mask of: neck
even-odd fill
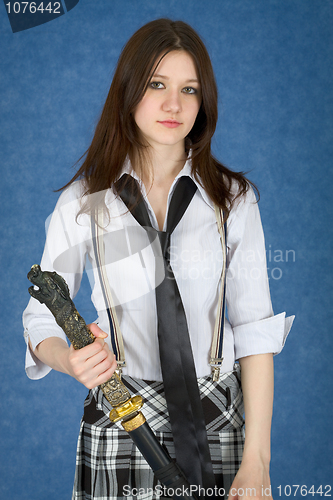
[[[147,190],[153,186],[160,186],[164,184],[170,185],[182,169],[187,159],[184,148],[178,149],[165,147],[157,150],[154,148],[149,148],[143,171],[144,172],[138,174],[141,176]]]

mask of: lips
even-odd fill
[[[181,125],[181,123],[175,120],[166,120],[157,122],[163,125],[168,128],[176,128]]]

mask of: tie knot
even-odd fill
[[[170,233],[168,232],[162,231],[158,231],[158,235],[160,240],[161,247],[163,258],[169,260],[169,256],[170,238]]]

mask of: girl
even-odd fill
[[[256,199],[250,182],[240,173],[232,172],[212,157],[210,146],[217,119],[217,90],[209,56],[198,34],[184,22],[161,19],[146,24],[133,35],[123,50],[92,142],[80,169],[65,188],[52,217],[41,265],[42,269],[60,272],[68,283],[73,298],[77,292],[87,259],[92,283],[92,300],[98,313],[98,320],[89,327],[96,338],[94,343],[78,351],[67,345],[64,335],[44,306],[32,299],[24,314],[25,334],[28,346],[26,370],[29,378],[40,379],[52,368],[71,375],[89,389],[80,431],[73,499],[155,498],[159,494],[153,474],[125,432],[106,418],[110,408],[98,386],[108,380],[117,367],[122,369],[124,383],[136,394],[141,394],[146,402],[143,410],[149,424],[185,472],[190,482],[205,488],[215,486],[218,497],[229,492],[229,498],[270,498],[270,432],[273,396],[273,354],[281,351],[292,321],[283,314],[273,316],[268,285],[263,234]],[[195,385],[183,396],[195,410],[193,425],[198,427],[198,443],[181,423],[183,409],[173,399],[181,384],[182,371],[186,387],[195,380]],[[187,194],[179,193],[177,186],[187,184],[191,193],[181,218],[179,204],[184,205]],[[223,319],[224,288],[223,271],[225,265],[228,320]],[[164,261],[156,241],[163,241],[162,233],[168,234]],[[148,221],[141,226],[136,214],[138,206]],[[179,219],[173,229],[168,228],[172,211]],[[243,396],[246,422],[246,438],[243,442]],[[227,254],[225,259],[223,223],[227,231]],[[175,298],[166,299],[171,281]],[[181,323],[179,339],[171,336]],[[210,350],[217,343],[223,352]],[[185,359],[194,370],[185,368]],[[198,459],[191,448],[200,451]]]

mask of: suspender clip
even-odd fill
[[[213,382],[217,382],[219,381],[220,373],[220,367],[217,366],[213,367],[213,366],[211,367],[212,371],[212,376]]]
[[[212,378],[214,382],[218,382],[219,381],[220,373],[220,368],[223,361],[223,358],[210,358],[210,361]]]
[[[122,375],[122,369],[125,365],[126,367],[126,362],[122,361],[117,361],[117,367],[116,371],[120,379]]]

